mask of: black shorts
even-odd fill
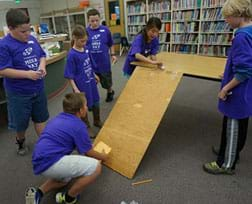
[[[110,89],[112,86],[112,72],[107,72],[105,73],[95,73],[100,79],[100,81],[102,88],[106,89]]]

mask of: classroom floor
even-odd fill
[[[217,110],[217,93],[219,86],[219,82],[212,81],[187,77],[184,77],[179,86],[138,169],[135,176],[132,180],[126,178],[106,167],[103,168],[103,172],[96,182],[87,187],[81,195],[79,203],[100,204],[120,204],[122,200],[129,204],[133,199],[140,204],[212,204],[218,203],[225,204],[247,204],[251,203],[252,197],[252,138],[250,137],[252,132],[252,122],[250,123],[247,143],[240,157],[240,161],[237,166],[236,175],[231,176],[225,175],[220,175],[216,176],[205,173],[202,169],[202,164],[216,159],[211,150],[211,145],[219,145],[222,117]],[[27,141],[31,151],[27,156],[17,156],[15,150],[16,146],[14,141],[15,135],[4,127],[0,127],[0,153],[1,157],[0,164],[0,204],[24,204],[24,197],[25,189],[30,186],[38,186],[45,180],[42,177],[33,175],[31,161],[32,149],[37,137],[31,124],[27,132]],[[114,87],[117,98],[127,81],[122,75],[121,68],[124,61],[124,57],[120,57],[118,63],[113,67]],[[48,104],[51,117],[62,111],[62,100],[64,93],[72,91],[68,87],[62,94],[50,100]],[[105,120],[113,106],[115,102],[109,103],[105,103],[105,91],[100,89],[101,97],[101,105],[102,119]],[[44,197],[42,204],[55,204],[54,197],[56,192],[51,192]],[[152,182],[132,187],[131,183],[139,181],[152,178]],[[97,133],[97,128],[93,130]]]

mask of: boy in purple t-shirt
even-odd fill
[[[18,145],[18,154],[23,155],[26,153],[27,149],[25,146],[25,132],[29,124],[30,119],[31,117],[38,137],[43,130],[46,120],[50,117],[47,108],[47,100],[44,91],[44,80],[43,78],[46,74],[46,57],[45,53],[35,38],[30,35],[30,30],[29,17],[22,11],[18,9],[10,9],[6,15],[6,20],[10,33],[0,41],[0,75],[4,76],[4,85],[6,92],[8,105],[8,110],[9,128],[15,130],[17,134],[16,137],[16,141]]]
[[[112,62],[116,62],[117,60],[114,49],[112,37],[111,33],[107,26],[101,25],[100,24],[100,13],[95,9],[90,9],[87,13],[87,14],[89,25],[87,28],[88,35],[88,39],[87,46],[89,47],[90,53],[95,63],[91,64],[94,71],[98,76],[100,79],[101,87],[107,90],[107,95],[106,102],[109,102],[113,100],[114,95],[114,91],[112,88],[112,77],[111,66],[110,55],[112,58]]]
[[[73,204],[77,203],[78,197],[85,187],[94,181],[101,172],[101,165],[98,160],[105,161],[108,157],[108,155],[104,153],[100,153],[93,150],[91,141],[88,134],[86,125],[82,122],[81,117],[85,117],[87,110],[85,97],[84,97],[83,93],[68,93],[63,100],[63,112],[59,114],[48,122],[35,146],[32,159],[33,168],[35,175],[41,175],[50,178],[37,189],[33,199],[34,203],[39,204],[44,194],[54,189],[58,189],[64,187],[71,181],[71,187],[65,192],[60,192],[56,194],[56,203],[69,203]],[[78,151],[79,155],[70,155],[75,149]]]
[[[123,72],[125,76],[130,77],[134,70],[136,66],[134,65],[129,64],[134,61],[140,61],[157,65],[160,67],[162,66],[162,63],[157,60],[156,55],[158,53],[159,45],[159,41],[158,37],[160,29],[162,24],[159,18],[155,17],[151,17],[148,21],[146,27],[137,35],[132,43],[131,47],[129,51],[123,68]],[[147,57],[150,56],[150,58]]]
[[[99,81],[99,77],[94,74],[91,64],[91,60],[89,50],[85,46],[87,39],[87,34],[84,27],[78,24],[74,29],[72,33],[72,48],[69,52],[67,58],[65,69],[64,77],[68,79],[71,85],[74,92],[77,93],[84,92],[87,99],[87,103],[88,109],[92,111],[94,120],[94,126],[101,128],[102,127],[102,123],[100,119],[99,96],[97,85],[96,81]],[[83,118],[84,122],[85,122],[89,128],[90,126],[87,115]]]
[[[248,122],[249,118],[252,114],[252,20],[252,2],[245,0],[227,0],[224,5],[222,11],[226,21],[232,28],[237,29],[229,52],[220,91],[218,95],[219,99],[219,111],[224,114],[220,148],[218,154],[217,160],[203,165],[203,169],[207,172],[213,174],[234,174],[235,166],[240,153],[245,143],[247,135]]]

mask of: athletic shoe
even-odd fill
[[[56,194],[56,203],[63,204],[76,204],[79,198],[79,196],[76,197],[74,201],[70,202],[66,202],[65,199],[65,192],[60,192]]]
[[[41,200],[41,197],[40,193],[38,193],[37,189],[34,187],[30,187],[26,189],[25,196],[25,204],[39,204]]]
[[[112,92],[108,92],[107,95],[106,102],[110,102],[113,101],[115,92],[114,91],[113,89]]]
[[[19,140],[16,138],[16,144],[18,145],[17,150],[17,154],[23,156],[27,154],[28,152],[28,147],[26,147],[25,143],[25,139]]]
[[[233,169],[229,168],[227,168],[219,167],[217,163],[215,162],[217,161],[212,161],[214,162],[207,163],[203,165],[204,172],[205,170],[208,173],[218,175],[216,174],[221,174],[232,175],[236,172]]]

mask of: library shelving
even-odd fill
[[[231,45],[231,41],[233,37],[233,32],[229,25],[227,23],[226,24],[221,12],[222,8],[223,3],[224,4],[225,0],[204,0],[202,1],[201,12],[202,12],[201,19],[200,42],[199,40],[199,54],[203,55],[212,56],[221,56],[225,57],[227,55],[227,51],[228,49]]]
[[[51,33],[55,34],[62,33],[67,34],[70,39],[71,39],[71,36],[72,30],[75,26],[77,24],[83,25],[85,27],[87,24],[86,12],[83,10],[74,10],[64,9],[66,10],[54,11],[50,13],[42,14],[40,17],[40,23],[46,23],[48,26],[50,34]]]
[[[126,34],[130,43],[134,37],[143,27],[149,18],[153,16],[159,17],[162,22],[162,28],[159,35],[160,45],[160,50],[164,51],[213,56],[226,57],[228,48],[231,46],[231,41],[233,37],[233,31],[225,21],[221,13],[222,7],[226,0],[150,0],[126,0],[124,5],[126,18],[125,19]]]

